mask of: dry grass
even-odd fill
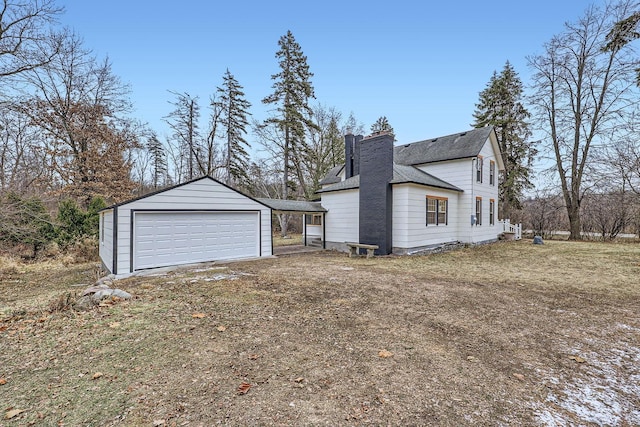
[[[273,240],[273,246],[283,246],[300,245],[304,242],[302,241],[303,237],[301,234],[290,233],[287,238],[283,238],[280,234],[276,234],[272,236]]]
[[[86,313],[52,309],[67,301],[64,296],[93,279],[93,265],[65,266],[57,263],[39,267],[0,259],[0,381],[0,410],[25,410],[11,420],[0,420],[0,426],[27,425],[179,425],[530,425],[630,425],[639,424],[640,328],[640,246],[596,243],[547,242],[543,247],[515,241],[431,256],[362,258],[350,259],[344,254],[324,252],[180,271],[163,276],[130,278],[115,283],[134,295],[134,300],[110,303]]]

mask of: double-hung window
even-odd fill
[[[426,225],[447,225],[448,219],[448,199],[446,198],[434,196],[426,196],[426,203],[427,207],[426,212]]]
[[[490,199],[489,210],[489,224],[493,226],[494,224],[495,226],[495,201],[494,199]]]
[[[483,182],[483,158],[482,156],[478,156],[476,160],[476,182],[481,183]]]
[[[478,226],[482,225],[482,198],[480,197],[476,197],[476,225]]]

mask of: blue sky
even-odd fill
[[[270,76],[279,71],[275,55],[278,39],[290,29],[308,58],[318,103],[340,110],[346,118],[351,112],[368,129],[379,116],[386,116],[396,132],[397,143],[407,143],[466,130],[470,127],[479,92],[484,89],[494,70],[500,70],[508,59],[527,85],[529,74],[526,57],[541,52],[544,43],[563,30],[563,23],[577,20],[591,2],[581,0],[565,1],[539,0],[535,2],[493,1],[422,2],[418,1],[330,1],[315,2],[293,1],[205,1],[185,0],[181,2],[121,0],[100,1],[58,0],[67,9],[60,22],[75,30],[98,57],[109,56],[115,74],[131,86],[135,117],[149,124],[163,139],[168,130],[161,118],[171,111],[169,90],[199,96],[203,112],[210,96],[220,84],[227,67],[243,87],[247,98],[253,105],[251,111],[256,119],[266,119],[267,111],[261,100],[272,92]]]

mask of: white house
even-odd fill
[[[498,222],[498,174],[504,167],[495,132],[491,126],[394,147],[392,135],[383,133],[366,137],[347,135],[345,139],[345,165],[332,169],[321,183],[321,205],[326,211],[324,218],[324,247],[346,251],[345,241],[379,245],[379,254],[416,252],[449,243],[465,243],[476,244],[495,241],[504,230],[503,224]]]
[[[239,192],[210,177],[206,176],[176,186],[108,207],[100,212],[99,254],[105,269],[110,273],[121,277],[146,269],[216,260],[230,260],[272,256],[271,208],[263,203]]]

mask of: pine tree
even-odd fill
[[[247,171],[249,167],[249,155],[247,151],[249,145],[244,136],[247,132],[249,108],[251,107],[251,103],[244,98],[245,95],[242,87],[228,69],[223,77],[223,86],[216,89],[219,95],[218,101],[216,101],[220,109],[221,115],[221,123],[224,129],[226,142],[226,157],[225,161],[226,175],[226,183],[229,184],[234,181],[241,186],[246,186],[248,180]]]
[[[371,127],[371,133],[373,134],[380,133],[385,131],[391,133],[392,135],[394,134],[394,130],[392,126],[390,124],[386,116],[382,116],[377,119],[377,120]]]
[[[509,218],[513,209],[521,209],[521,200],[524,190],[532,186],[530,181],[533,157],[538,153],[529,140],[531,133],[527,119],[531,116],[522,103],[523,87],[521,80],[511,64],[507,61],[501,73],[494,72],[487,86],[480,94],[480,99],[473,116],[475,120],[474,126],[478,128],[486,126],[494,126],[501,151],[505,170],[500,177],[500,192],[499,203],[502,218]]]
[[[152,167],[153,184],[153,188],[156,189],[163,186],[166,182],[167,168],[167,161],[164,147],[157,137],[154,131],[149,138],[147,144],[147,149],[150,155]]]
[[[315,127],[310,118],[312,111],[308,100],[315,97],[313,86],[310,79],[314,75],[309,70],[306,58],[290,30],[277,41],[281,49],[276,52],[276,58],[279,59],[280,72],[271,76],[274,81],[272,88],[275,92],[261,100],[265,104],[276,105],[276,114],[267,120],[265,124],[276,125],[283,135],[283,141],[279,146],[283,163],[282,188],[282,197],[286,199],[290,198],[291,184],[289,174],[293,166],[292,157],[298,155],[300,148],[303,144],[306,129]],[[281,222],[283,236],[287,231],[287,219]]]

